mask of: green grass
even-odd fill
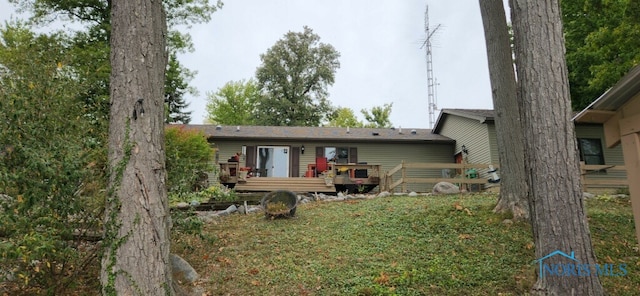
[[[269,220],[262,215],[235,215],[226,217],[204,227],[205,240],[197,236],[182,235],[174,238],[173,251],[182,256],[198,270],[203,280],[197,284],[211,295],[507,295],[525,295],[535,280],[537,268],[529,223],[502,224],[506,216],[491,213],[497,199],[494,195],[476,194],[456,196],[391,197],[357,201],[313,203],[299,206],[296,218]],[[633,218],[628,200],[591,200],[588,204],[592,237],[599,263],[628,263],[629,275],[617,278],[601,278],[606,290],[611,295],[632,295],[640,291],[640,258],[633,230]]]

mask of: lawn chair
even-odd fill
[[[316,177],[320,175],[322,173],[328,170],[328,165],[327,158],[325,157],[316,157],[315,170],[315,175]]]

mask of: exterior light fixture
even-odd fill
[[[305,150],[305,146],[303,144],[300,149],[302,155],[303,153],[304,155]]]
[[[464,154],[468,154],[468,150],[465,145],[462,145],[461,149]]]

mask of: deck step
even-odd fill
[[[243,182],[238,182],[235,186],[235,190],[239,192],[254,191],[264,191],[287,190],[298,192],[335,192],[335,188],[333,185],[327,186],[325,183],[324,179],[318,178],[287,178],[265,177],[258,177],[254,178],[249,178]]]

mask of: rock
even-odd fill
[[[200,202],[196,200],[192,200],[190,203],[190,206],[195,207],[199,206],[200,204]]]
[[[189,208],[189,204],[185,202],[180,202],[175,206],[179,209],[185,209]]]
[[[240,205],[242,206],[239,206],[237,210],[238,212],[238,213],[242,214],[246,214],[247,213],[246,211],[246,207],[245,209],[244,205]]]
[[[625,194],[619,194],[615,195],[617,198],[629,198],[629,196]]]
[[[234,213],[238,211],[238,208],[234,205],[229,206],[226,210],[225,208],[224,212],[228,212],[226,213],[230,214]]]
[[[408,196],[411,197],[415,197],[419,195],[415,192],[413,191],[409,193]]]
[[[338,198],[343,198],[345,196],[342,192],[338,192],[337,195]]]
[[[459,187],[451,183],[447,182],[438,182],[433,188],[432,192],[435,194],[456,194],[460,193],[460,191]]]
[[[173,276],[177,279],[182,282],[193,283],[198,279],[199,275],[195,270],[189,263],[179,256],[174,254],[170,254],[170,258]]]
[[[259,212],[263,210],[261,206],[255,206],[253,207],[249,207],[247,210],[247,214]]]
[[[583,192],[583,199],[590,199],[595,197],[595,195],[591,193],[587,192]]]
[[[383,198],[385,197],[392,196],[390,195],[392,194],[387,191],[383,191],[381,192],[376,196],[379,197]]]

